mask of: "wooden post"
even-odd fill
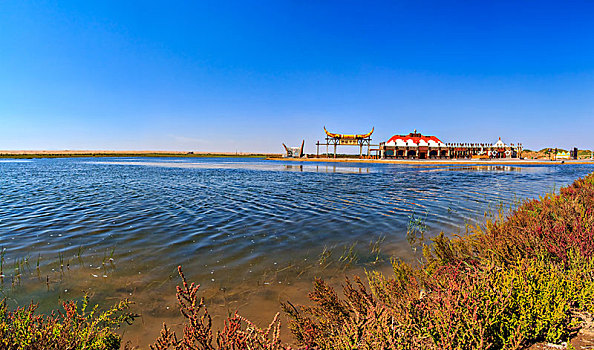
[[[337,143],[335,139],[334,144],[334,158],[336,158]]]
[[[318,140],[316,144],[317,146],[317,150],[316,157],[319,158],[319,142]]]

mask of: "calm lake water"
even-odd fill
[[[386,267],[390,256],[415,259],[406,237],[407,227],[413,224],[430,236],[442,231],[455,234],[467,223],[482,222],[486,211],[554,191],[593,171],[593,165],[509,166],[416,166],[381,164],[341,164],[280,162],[244,158],[73,158],[69,159],[0,160],[0,246],[4,248],[1,291],[12,306],[40,300],[42,310],[55,308],[59,299],[80,298],[83,290],[92,292],[97,303],[111,303],[124,296],[136,301],[135,310],[143,314],[142,320],[126,330],[128,339],[143,345],[156,337],[162,320],[175,324],[179,321],[175,307],[176,266],[182,264],[188,278],[202,284],[203,293],[210,301],[215,319],[238,309],[245,315],[263,323],[277,313],[279,300],[303,301],[314,275],[339,280],[346,274],[359,273],[364,269]]]

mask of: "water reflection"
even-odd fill
[[[425,170],[425,172],[451,171],[465,171],[488,172],[511,172],[534,171],[539,171],[546,170],[546,168],[538,167],[532,167],[530,168],[517,166],[489,165],[475,165],[473,166],[448,166],[442,167],[435,169]]]
[[[374,171],[368,167],[357,167],[353,166],[349,167],[344,167],[333,165],[306,165],[300,164],[298,165],[284,165],[286,171],[292,171],[305,172],[328,173],[337,173],[360,174],[368,174]]]
[[[132,161],[107,161],[89,162],[89,164],[122,165],[130,165],[193,169],[237,169],[263,171],[282,171],[305,172],[338,173],[360,174],[373,172],[372,168],[364,167],[328,165],[292,164],[286,164],[275,162],[258,163],[229,161],[225,162],[191,162],[180,160],[154,161],[137,160]]]

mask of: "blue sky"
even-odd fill
[[[375,126],[374,142],[384,141],[392,135],[415,130],[440,137],[444,142],[495,142],[500,135],[506,142],[523,142],[527,148],[538,149],[546,146],[594,148],[594,2],[498,1],[473,2],[373,1],[329,1],[315,0],[159,2],[145,1],[13,1],[0,1],[0,149],[83,149],[281,152],[281,141],[295,146],[305,139],[308,152],[315,151],[315,141],[323,138],[323,125],[333,132],[363,133]]]

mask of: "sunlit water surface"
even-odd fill
[[[134,325],[124,329],[126,339],[143,346],[156,337],[162,320],[174,325],[180,323],[174,293],[177,282],[176,267],[181,264],[189,279],[201,283],[215,321],[236,310],[262,324],[271,319],[283,299],[303,303],[313,276],[322,276],[338,284],[345,274],[361,273],[366,268],[386,269],[391,256],[413,260],[414,255],[406,237],[407,227],[425,230],[428,237],[442,231],[455,234],[468,223],[481,223],[487,211],[516,204],[521,200],[554,191],[593,171],[593,165],[513,166],[416,166],[385,164],[343,164],[279,162],[245,158],[78,158],[74,159],[0,160],[0,244],[3,248],[1,290],[12,306],[25,304],[33,299],[41,303],[41,311],[55,308],[59,299],[80,299],[83,290],[92,293],[95,301],[105,305],[127,296],[136,302],[134,309],[144,316]]]

